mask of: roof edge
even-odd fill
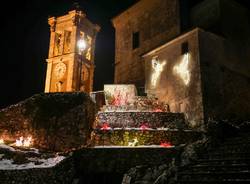
[[[152,54],[153,54],[158,51],[161,50],[161,49],[166,47],[177,40],[181,39],[186,36],[186,35],[191,34],[195,32],[200,32],[198,31],[206,32],[201,28],[198,27],[194,28],[191,30],[183,33],[172,39],[168,41],[164,44],[157,47],[148,52],[143,54],[142,57],[146,57]]]

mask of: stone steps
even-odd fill
[[[250,182],[250,180],[249,179],[245,179],[239,180],[240,179],[237,179],[233,180],[209,180],[205,181],[195,180],[187,180],[189,181],[184,180],[180,180],[178,184],[249,184]]]
[[[151,128],[154,129],[161,127],[172,129],[184,129],[188,128],[185,123],[185,117],[183,113],[158,112],[137,111],[133,112],[127,111],[119,111],[121,112],[115,111],[117,112],[98,112],[97,116],[97,120],[98,120],[95,128],[101,128],[103,125],[103,123],[108,123],[111,128],[132,128],[136,127],[138,128],[143,124],[145,124]]]
[[[238,138],[231,138],[230,141],[226,140],[221,146],[215,149],[209,150],[207,154],[202,156],[204,157],[203,158],[215,159],[218,158],[229,158],[233,159],[242,158],[250,158],[250,138],[246,138],[240,137],[241,138],[236,137]]]
[[[217,165],[225,165],[240,164],[246,164],[250,165],[250,159],[240,158],[235,159],[231,159],[227,158],[228,159],[222,158],[220,159],[200,159],[196,161],[196,164],[202,164]]]
[[[233,140],[233,139],[229,141],[228,140],[224,142],[222,146],[232,146],[233,145],[238,146],[242,144],[249,144],[250,143],[250,139],[246,138],[248,139],[243,139],[243,138],[240,140],[241,139],[237,140],[239,139]]]
[[[237,135],[237,137],[234,137],[228,138],[225,140],[224,141],[222,145],[222,146],[225,145],[232,145],[232,143],[236,143],[236,144],[240,143],[241,144],[243,142],[249,143],[250,141],[250,135],[246,133],[242,134]]]
[[[91,145],[96,146],[128,146],[129,142],[133,142],[136,137],[137,145],[137,146],[144,145],[161,145],[161,143],[168,142],[175,146],[177,146],[183,144],[187,144],[197,140],[202,137],[202,133],[195,131],[181,131],[172,129],[168,130],[169,129],[163,130],[155,130],[147,129],[143,130],[139,129],[133,129],[129,130],[123,129],[117,129],[113,130],[109,130],[105,131],[101,130],[94,130],[93,132],[93,136],[91,141]]]
[[[247,164],[238,164],[228,165],[230,164],[224,165],[213,165],[203,164],[199,164],[201,165],[196,165],[189,167],[189,171],[195,172],[204,171],[211,171],[211,172],[219,170],[222,171],[229,171],[231,172],[245,170],[250,170],[250,166]]]
[[[248,170],[244,171],[242,170],[238,172],[237,171],[233,172],[227,171],[222,171],[219,169],[218,169],[214,171],[208,171],[190,172],[192,171],[180,172],[178,174],[178,178],[182,180],[191,180],[200,179],[201,181],[208,180],[212,178],[218,180],[242,179],[250,179],[250,171]]]
[[[215,149],[211,149],[192,165],[186,167],[182,167],[178,169],[177,178],[177,184],[206,184],[204,183],[212,184],[243,184],[250,183],[250,139],[249,135],[242,135],[241,137],[231,138],[227,140],[219,147]]]
[[[212,151],[208,151],[208,153],[215,153],[213,152],[218,153],[232,153],[239,152],[246,153],[250,153],[250,146],[246,147],[231,147],[225,148],[227,147],[217,149]]]
[[[217,153],[219,152],[215,153],[217,152],[210,154],[208,156],[209,159],[224,158],[228,158],[233,159],[242,158],[240,157],[245,158],[249,157],[250,159],[250,153],[248,152],[232,153],[228,152],[230,153],[223,152],[225,153]]]
[[[216,149],[232,148],[239,148],[246,147],[250,147],[250,144],[249,146],[250,142],[243,142],[243,141],[240,143],[233,142],[230,144],[224,144],[223,142],[223,145]]]
[[[227,143],[225,144],[232,142],[237,142],[237,141],[241,142],[242,140],[249,141],[250,141],[250,136],[247,134],[242,134],[237,137],[230,138],[226,139],[224,143]]]

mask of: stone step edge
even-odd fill
[[[197,163],[197,164],[201,162],[206,162],[207,161],[211,162],[222,161],[220,162],[227,161],[249,161],[250,163],[250,158],[241,158],[227,159],[229,158],[225,159],[224,158],[220,159],[199,159],[196,161],[194,162]]]
[[[189,182],[187,183],[194,182],[205,183],[209,183],[213,182],[211,183],[216,184],[215,182],[250,182],[250,179],[226,179],[220,180],[216,179],[218,180],[208,180],[204,181],[200,180],[178,180],[176,181],[183,183],[181,182],[186,182],[184,183]]]
[[[154,128],[143,129],[136,127],[129,127],[127,128],[112,128],[105,130],[101,130],[101,128],[94,128],[93,131],[119,131],[119,130],[126,131],[163,131],[178,132],[192,132],[201,133],[203,132],[194,131],[196,130],[184,129],[176,129],[166,128],[168,127],[164,128],[158,128],[160,129]]]
[[[225,175],[238,174],[236,175],[243,174],[250,174],[250,171],[248,170],[243,170],[245,171],[241,171],[235,172],[237,171],[233,172],[225,172],[227,171],[218,172],[212,171],[214,172],[207,171],[209,172],[197,172],[193,173],[195,172],[191,172],[185,171],[187,172],[182,171],[184,172],[180,172],[176,175],[180,176],[181,174],[181,176],[186,175],[212,175],[210,174],[215,175]]]
[[[198,165],[190,166],[190,168],[199,168],[202,167],[200,168],[213,167],[250,167],[250,165],[246,164],[232,164],[234,165],[229,164],[227,165]]]

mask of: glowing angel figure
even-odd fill
[[[152,64],[153,72],[151,76],[151,83],[153,87],[156,87],[157,84],[161,74],[163,70],[165,65],[166,65],[166,61],[164,61],[161,63],[157,58],[153,58],[152,60]]]
[[[189,55],[190,54],[186,53],[183,58],[180,64],[175,66],[174,67],[173,69],[176,74],[178,74],[183,81],[185,85],[188,85],[190,81],[190,72],[188,68],[190,67],[188,67],[189,63]]]

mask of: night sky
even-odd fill
[[[1,27],[1,49],[0,86],[0,108],[17,102],[33,95],[44,91],[46,68],[46,59],[48,55],[49,43],[49,36],[50,32],[47,20],[49,16],[60,16],[66,14],[73,6],[74,0],[24,0],[20,1],[9,1],[2,7],[1,14],[2,18]],[[94,90],[102,90],[104,84],[113,83],[114,64],[114,52],[115,48],[114,44],[115,34],[110,19],[117,15],[138,0],[79,0],[78,2],[91,21],[100,25],[102,29],[97,38],[95,57],[95,63],[96,65],[94,83]],[[184,0],[182,7],[184,12],[193,5],[202,0]],[[238,0],[238,2],[250,7],[250,0]]]

